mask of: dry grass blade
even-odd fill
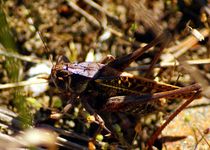
[[[72,141],[67,141],[66,139],[59,137],[58,138],[59,145],[68,149],[72,149],[83,150],[87,150],[87,148],[78,144],[71,142]]]
[[[118,20],[117,16],[116,16],[112,14],[101,6],[94,2],[95,1],[89,0],[84,0],[86,3],[98,10],[101,11],[101,12],[106,14],[107,16],[116,20]]]
[[[37,84],[46,83],[48,84],[48,81],[44,79],[37,79],[39,78],[36,79],[32,81],[22,81],[14,83],[0,84],[0,89],[14,88],[19,87],[28,86],[33,84]]]
[[[197,43],[198,43],[198,39],[193,36],[195,35],[189,35],[185,40],[181,41],[179,45],[171,47],[165,50],[169,53],[172,53],[173,57],[168,58],[163,61],[173,61],[175,57],[176,58],[179,58],[181,56],[188,50]],[[199,29],[200,34],[204,35],[203,36],[203,37],[207,37],[209,34],[209,29],[205,29],[207,28],[200,30]]]
[[[95,26],[99,28],[100,28],[100,24],[98,20],[93,17],[93,16],[89,14],[78,6],[78,5],[70,0],[65,0],[68,2],[69,6],[73,8],[74,10],[78,12],[86,18],[87,18],[88,21]]]
[[[178,59],[181,66],[185,71],[189,73],[189,74],[196,82],[201,84],[203,91],[202,89],[202,94],[207,97],[210,98],[210,93],[209,95],[210,91],[209,93],[210,90],[209,81],[206,79],[204,77],[201,73],[200,70],[193,66],[190,66],[185,60],[184,62],[184,57],[179,59]]]
[[[40,125],[39,128],[32,128],[31,126],[31,129],[22,131],[20,127],[21,127],[21,121],[17,119],[17,115],[10,111],[10,110],[0,108],[0,119],[1,123],[0,126],[2,129],[7,129],[18,132],[19,134],[15,136],[3,134],[4,133],[0,133],[0,148],[3,149],[7,145],[8,150],[11,149],[15,148],[26,147],[44,145],[49,149],[53,150],[57,149],[57,145],[58,145],[71,149],[71,148],[80,149],[85,149],[85,147],[67,140],[67,139],[60,137],[58,137],[56,133],[60,134],[58,135],[63,135],[67,137],[71,137],[80,140],[84,141],[88,141],[89,138],[80,135],[70,131],[67,131],[47,125]]]
[[[162,68],[169,67],[178,66],[182,65],[178,62],[180,61],[175,60],[175,62],[164,62],[164,61],[159,64],[154,65],[155,68]],[[207,59],[203,59],[191,60],[186,60],[187,64],[192,65],[199,65],[210,64],[210,60],[208,57]],[[143,70],[148,69],[150,65],[140,65],[142,66],[134,67],[129,67],[125,70],[128,71]]]
[[[109,25],[104,25],[104,24],[99,22],[95,17],[88,13],[77,5],[76,3],[69,1],[71,0],[65,0],[68,2],[69,6],[73,8],[76,11],[82,15],[92,24],[96,27],[99,28],[103,28],[104,30],[108,30],[110,32],[114,35],[118,37],[125,43],[128,45],[134,45],[135,47],[139,47],[140,45],[140,43],[136,41],[132,43],[129,39],[129,37],[125,36],[122,32],[117,30],[112,27],[107,26]],[[89,5],[90,2],[91,1],[87,1]],[[99,7],[94,5],[93,7]],[[91,5],[92,7],[92,2]],[[103,12],[102,9],[101,11]]]
[[[57,148],[56,142],[57,136],[56,134],[51,131],[44,129],[30,129],[26,131],[25,132],[14,137],[15,136],[11,136],[1,133],[0,134],[0,147],[1,149],[5,149],[6,147],[6,150],[13,149],[18,149],[22,147],[30,147],[37,146],[41,145],[46,147],[50,150],[56,150]]]
[[[210,144],[203,133],[202,133],[198,127],[196,127],[196,129],[199,133],[201,137],[200,140],[199,139],[196,145],[195,148],[196,150],[198,145],[203,139],[205,141],[209,148],[210,148]]]
[[[35,63],[45,63],[51,65],[50,61],[37,58],[37,57],[30,56],[26,56],[22,55],[9,52],[2,50],[0,50],[0,55],[2,55],[8,57],[16,58],[24,61]]]
[[[167,55],[161,58],[165,58],[160,62],[162,63],[174,61],[177,61],[174,59],[178,58],[188,51],[189,49],[199,42],[199,39],[195,37],[195,36],[191,34],[192,35],[190,35],[184,40],[180,42],[181,43],[177,45],[169,48],[165,49],[166,54]],[[206,37],[209,35],[209,29],[204,28],[204,29],[198,31],[196,30],[200,34],[205,38]]]

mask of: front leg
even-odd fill
[[[96,121],[99,125],[100,126],[96,133],[95,132],[94,140],[96,136],[96,135],[100,133],[102,130],[103,129],[105,129],[110,135],[111,131],[105,126],[104,120],[100,117],[100,114],[99,116],[93,108],[92,108],[88,102],[88,98],[86,97],[81,97],[82,102],[83,106],[86,110],[86,111],[90,113],[90,115],[93,115]]]
[[[72,96],[67,102],[67,103],[62,110],[63,111],[57,112],[53,112],[55,113],[51,114],[50,118],[58,120],[59,119],[63,117],[63,116],[68,114],[68,113],[74,105],[76,101],[76,96]]]

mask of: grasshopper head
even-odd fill
[[[69,60],[64,56],[61,56],[51,70],[51,77],[50,75],[51,80],[59,90],[69,92],[78,93],[76,94],[83,92],[86,88],[90,79],[90,78],[86,76],[83,74],[84,70],[83,71],[83,66],[79,66],[76,64],[71,64]]]
[[[72,91],[71,86],[70,88],[71,82],[71,75],[73,74],[66,69],[66,64],[70,63],[68,59],[64,56],[60,56],[57,61],[56,63],[57,64],[52,67],[51,72],[50,78],[58,89],[64,91]]]

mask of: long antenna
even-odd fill
[[[38,33],[39,37],[41,40],[44,46],[44,48],[48,51],[46,52],[50,52],[50,50],[45,41],[43,38],[43,37],[40,31],[39,30],[35,31]],[[51,54],[49,57],[50,62],[51,60],[52,66],[53,64],[53,59]]]
[[[47,51],[48,52],[50,52],[50,50],[45,41],[43,38],[43,37],[40,31],[39,30],[35,31],[38,33],[39,37],[43,43],[44,47]]]
[[[45,41],[41,33],[38,28],[35,24],[32,18],[33,17],[29,17],[28,22],[29,24],[33,25],[34,29],[35,27],[36,32],[41,40],[43,44],[46,51],[49,52],[50,52],[50,50]],[[53,65],[53,62],[52,55],[50,55],[49,59],[52,65]]]

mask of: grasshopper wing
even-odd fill
[[[174,98],[181,98],[186,97],[184,98],[189,98],[193,96],[192,92],[194,92],[194,95],[199,89],[200,91],[200,85],[198,84],[194,84],[189,86],[181,88],[168,91],[164,92],[160,92],[152,94],[133,95],[127,96],[115,96],[108,99],[102,110],[105,111],[112,111],[110,112],[117,111],[123,111],[134,112],[139,111],[141,112],[148,108],[154,108],[153,105],[158,99],[163,98],[173,99]]]

